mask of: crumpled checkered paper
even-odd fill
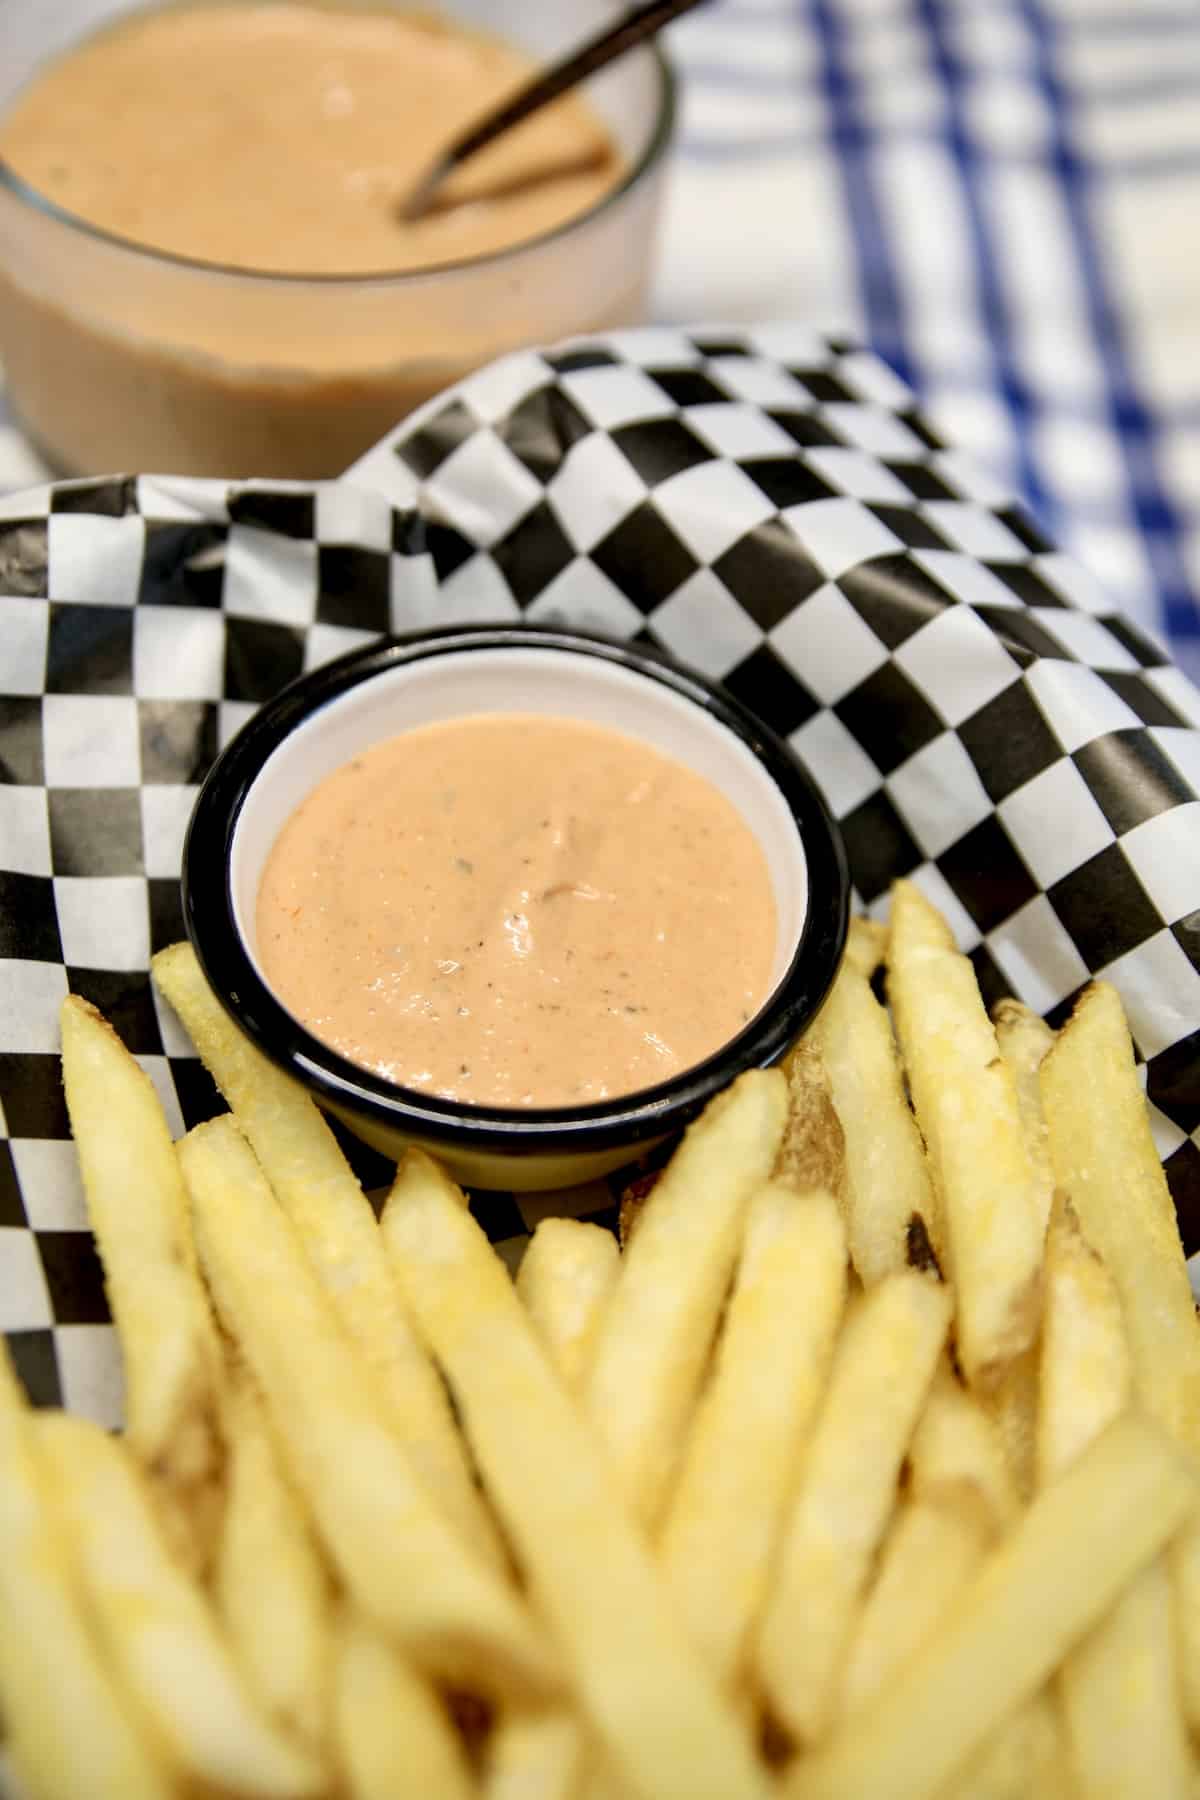
[[[862,349],[777,327],[758,331],[641,331],[503,359],[427,406],[339,482],[317,485],[196,483],[145,477],[55,486],[0,501],[0,1181],[0,1321],[35,1398],[117,1421],[120,1368],[68,1133],[57,1058],[57,1007],[69,987],[98,1003],[151,1074],[177,1131],[218,1109],[216,1094],[148,980],[150,952],[182,934],[177,881],[182,838],[197,786],[219,746],[285,681],[374,634],[453,622],[551,619],[657,644],[725,685],[792,743],[824,790],[845,835],[859,906],[881,911],[893,876],[912,874],[949,916],[990,1000],[1013,991],[1057,1023],[1089,977],[1102,973],[1121,989],[1143,1059],[1154,1127],[1191,1253],[1200,1239],[1200,695],[1082,571],[1043,542],[1006,498],[931,435],[893,375]],[[546,1210],[610,1217],[616,1182],[564,1196],[475,1195],[475,1212],[507,1255]],[[369,1187],[386,1181],[386,1165],[356,1146],[352,1157]]]

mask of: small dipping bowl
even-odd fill
[[[588,210],[547,234],[494,253],[406,273],[382,271],[316,276],[265,273],[162,252],[95,228],[26,183],[0,159],[0,349],[10,399],[25,431],[58,474],[75,476],[134,471],[213,476],[317,479],[338,475],[425,400],[487,361],[515,348],[638,323],[644,316],[664,164],[675,118],[675,86],[662,52],[650,44],[618,60],[580,90],[609,129],[625,167],[613,186]],[[612,18],[605,0],[532,0],[518,8],[493,0],[450,0],[438,11],[469,29],[502,37],[545,63]],[[124,0],[60,0],[26,8],[6,28],[5,55],[0,61],[0,114],[41,65],[130,10]]]
[[[358,1136],[393,1159],[414,1143],[437,1155],[459,1180],[476,1186],[524,1191],[572,1186],[608,1173],[687,1124],[737,1074],[776,1063],[817,1012],[836,970],[847,932],[849,881],[840,837],[814,784],[786,746],[731,697],[652,651],[555,629],[524,626],[451,628],[367,645],[292,683],[255,715],[216,761],[197,799],[183,855],[183,903],[187,930],[207,977],[231,1016],[255,1044]],[[367,748],[408,729],[483,713],[540,714],[593,722],[641,740],[706,777],[737,808],[765,853],[774,894],[777,934],[769,995],[754,1018],[714,1054],[659,1085],[575,1108],[509,1109],[465,1103],[398,1086],[342,1057],[310,1033],[279,1001],[264,978],[256,950],[256,900],[266,860],[285,820],[322,779]]]

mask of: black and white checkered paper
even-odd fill
[[[1014,992],[1057,1023],[1093,974],[1119,987],[1139,1044],[1156,1135],[1190,1253],[1200,1240],[1200,695],[1082,571],[1042,541],[1000,492],[930,434],[892,373],[862,349],[778,327],[759,331],[639,331],[505,358],[432,403],[336,484],[227,486],[147,477],[60,485],[0,500],[0,1323],[35,1399],[117,1421],[121,1374],[67,1126],[58,1061],[57,1007],[70,988],[100,1005],[152,1077],[177,1132],[217,1109],[217,1096],[148,978],[150,953],[181,935],[178,878],[182,838],[198,784],[214,755],[255,707],[291,678],[375,634],[455,621],[552,620],[655,643],[726,686],[791,743],[822,786],[845,835],[859,906],[881,911],[892,878],[911,874],[949,916],[990,1000]],[[569,1196],[475,1195],[476,1212],[507,1255],[548,1209],[608,1216],[616,1183]],[[386,1181],[386,1165],[357,1147],[352,1157],[369,1187]]]

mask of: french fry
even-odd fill
[[[219,1485],[223,1452],[219,1424],[221,1357],[213,1320],[197,1270],[186,1194],[176,1163],[168,1125],[148,1077],[96,1009],[78,996],[68,996],[61,1009],[63,1074],[67,1103],[83,1176],[90,1220],[104,1270],[106,1289],[119,1336],[124,1367],[127,1440],[151,1478],[162,1517],[178,1553],[200,1569],[206,1564],[219,1515]]]
[[[28,1800],[67,1800],[73,1796],[93,1795],[132,1800],[171,1800],[173,1785],[157,1747],[140,1731],[136,1707],[102,1654],[85,1614],[49,1471],[45,1469],[4,1340],[0,1337],[0,1703],[12,1761]]]
[[[327,1554],[362,1610],[399,1641],[419,1663],[465,1686],[483,1677],[501,1693],[538,1697],[554,1691],[560,1681],[541,1633],[504,1577],[459,1539],[418,1478],[373,1385],[363,1383],[358,1360],[250,1150],[228,1115],[193,1129],[178,1147],[192,1199],[197,1245],[220,1315],[238,1342],[262,1392],[286,1465],[310,1512]]]
[[[969,960],[957,951],[946,923],[914,885],[901,880],[894,885],[888,959],[888,991],[918,1121],[928,1149],[956,1303],[956,1340],[960,1362],[971,1386],[994,1386],[1007,1365],[1031,1345],[1037,1332],[1041,1246],[1033,1173],[1022,1137],[1014,1084],[1000,1053]]]
[[[765,1598],[772,1559],[807,1434],[820,1402],[845,1301],[847,1276],[845,1232],[837,1205],[827,1193],[799,1194],[777,1182],[760,1189],[751,1202],[741,1259],[713,1370],[689,1432],[680,1473],[659,1544],[659,1557],[684,1622],[711,1669],[728,1686],[741,1673],[752,1628]]]
[[[227,1496],[213,1569],[213,1595],[232,1649],[250,1689],[279,1723],[318,1753],[327,1743],[332,1604],[328,1573],[301,1502],[282,1469],[253,1378],[238,1357],[227,1374],[223,1419],[228,1447]]]
[[[750,1195],[769,1177],[783,1136],[788,1086],[778,1069],[744,1074],[691,1126],[643,1208],[605,1311],[583,1392],[585,1408],[608,1451],[620,1490],[637,1518],[652,1529],[661,1515],[675,1470],[684,1424],[695,1396],[736,1258]]]
[[[109,1656],[180,1771],[195,1780],[246,1795],[278,1797],[317,1795],[327,1786],[322,1763],[272,1725],[250,1696],[199,1586],[173,1558],[155,1520],[139,1468],[122,1444],[90,1421],[59,1413],[42,1413],[35,1418],[36,1447],[61,1495],[71,1544],[89,1606]]]
[[[850,1255],[863,1284],[870,1285],[885,1274],[905,1266],[907,1227],[915,1215],[927,1222],[936,1245],[942,1243],[935,1200],[920,1134],[906,1097],[890,1023],[864,975],[846,959],[815,1025],[844,1137],[846,1174],[845,1188]]]
[[[1119,998],[1109,985],[1096,982],[1086,991],[1041,1068],[1041,1085],[1056,1181],[1069,1196],[1087,1241],[1103,1259],[1119,1294],[1132,1363],[1134,1388],[1140,1404],[1195,1458],[1200,1460],[1200,1332],[1172,1201],[1154,1144],[1134,1065],[1132,1045]],[[1193,1731],[1200,1732],[1200,1521],[1173,1543],[1170,1558],[1175,1595],[1180,1667],[1186,1715]]]
[[[934,1631],[992,1543],[1017,1515],[1017,1497],[996,1430],[979,1401],[964,1389],[944,1359],[935,1374],[926,1406],[908,1449],[908,1488],[883,1549],[876,1577],[863,1609],[841,1687],[840,1712],[849,1714],[866,1704]]]
[[[739,1795],[763,1800],[768,1788],[747,1735],[687,1641],[647,1545],[620,1502],[619,1488],[599,1446],[546,1357],[503,1265],[437,1165],[417,1151],[403,1160],[382,1218],[383,1233],[425,1336],[451,1384],[482,1475],[570,1671],[577,1697],[615,1770],[644,1800],[736,1800]],[[651,1228],[648,1211],[635,1241]]]
[[[873,1560],[892,1514],[902,1461],[927,1396],[950,1323],[951,1303],[947,1289],[933,1277],[906,1270],[884,1277],[851,1308],[837,1348],[827,1389],[802,1463],[797,1491],[787,1520],[757,1649],[758,1671],[775,1715],[802,1744],[817,1741],[827,1730],[837,1703],[838,1683]]]
[[[488,1743],[482,1788],[483,1800],[581,1800],[588,1749],[576,1715],[563,1711],[545,1711],[536,1713],[508,1713],[498,1722]]]
[[[785,1800],[861,1800],[861,1796],[886,1794],[889,1800],[933,1800],[1018,1705],[1036,1695],[1067,1653],[1105,1614],[1133,1577],[1162,1551],[1196,1505],[1197,1482],[1177,1450],[1156,1426],[1131,1412],[1112,1424],[1058,1481],[1041,1493],[986,1561],[939,1630],[867,1709],[855,1714],[831,1741],[797,1763],[784,1785]]]
[[[1032,1169],[1038,1226],[1044,1238],[1054,1192],[1054,1180],[1040,1090],[1040,1065],[1054,1041],[1054,1033],[1036,1013],[1015,999],[1004,999],[994,1008],[993,1017],[999,1050],[1012,1077],[1016,1095],[1020,1128]],[[1032,1496],[1035,1480],[1035,1439],[1038,1396],[1038,1347],[1036,1342],[1008,1365],[987,1398],[1022,1498],[1027,1501]]]
[[[1153,1768],[1155,1800],[1187,1800],[1192,1767],[1180,1705],[1180,1686],[1169,1582],[1161,1559],[1142,1570],[1119,1597],[1110,1612],[1067,1657],[1058,1677],[1073,1764],[1086,1800],[1140,1800],[1149,1770]],[[1131,1401],[1132,1375],[1117,1291],[1106,1267],[1085,1242],[1068,1205],[1060,1200],[1052,1220],[1047,1245],[1045,1309],[1041,1353],[1041,1398],[1037,1439],[1039,1483],[1052,1482]]]
[[[603,1308],[620,1272],[620,1252],[614,1235],[599,1226],[569,1218],[548,1217],[539,1222],[525,1251],[516,1278],[517,1291],[567,1386],[577,1387],[585,1375],[600,1324]]]
[[[470,1767],[447,1710],[426,1678],[410,1665],[399,1649],[362,1616],[349,1611],[340,1623],[335,1650],[334,1708],[335,1738],[339,1760],[345,1775],[348,1800],[435,1800],[466,1800],[477,1791]]]
[[[816,1032],[807,1032],[793,1046],[782,1063],[788,1090],[788,1115],[774,1170],[775,1176],[802,1193],[819,1189],[830,1192],[844,1209],[846,1197],[846,1159],[844,1133],[834,1103],[829,1075],[825,1066],[820,1040]]]
[[[885,960],[888,935],[887,927],[881,922],[859,914],[850,919],[845,950],[845,961],[851,964],[862,977],[869,981]]]
[[[1074,1800],[1076,1790],[1070,1767],[1065,1763],[1058,1710],[1048,1690],[1043,1690],[1024,1703],[992,1733],[979,1751],[974,1754],[938,1800]]]
[[[189,944],[177,944],[157,954],[152,965],[155,983],[186,1026],[200,1056],[228,1102],[345,1327],[373,1372],[408,1455],[449,1519],[468,1542],[502,1566],[502,1551],[475,1484],[439,1380],[417,1343],[379,1241],[376,1219],[332,1132],[311,1099],[242,1035],[211,991]]]

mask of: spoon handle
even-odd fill
[[[505,104],[452,142],[431,167],[402,207],[402,218],[411,221],[424,212],[435,188],[464,161],[530,115],[697,5],[701,0],[644,0],[574,51],[527,82]]]

